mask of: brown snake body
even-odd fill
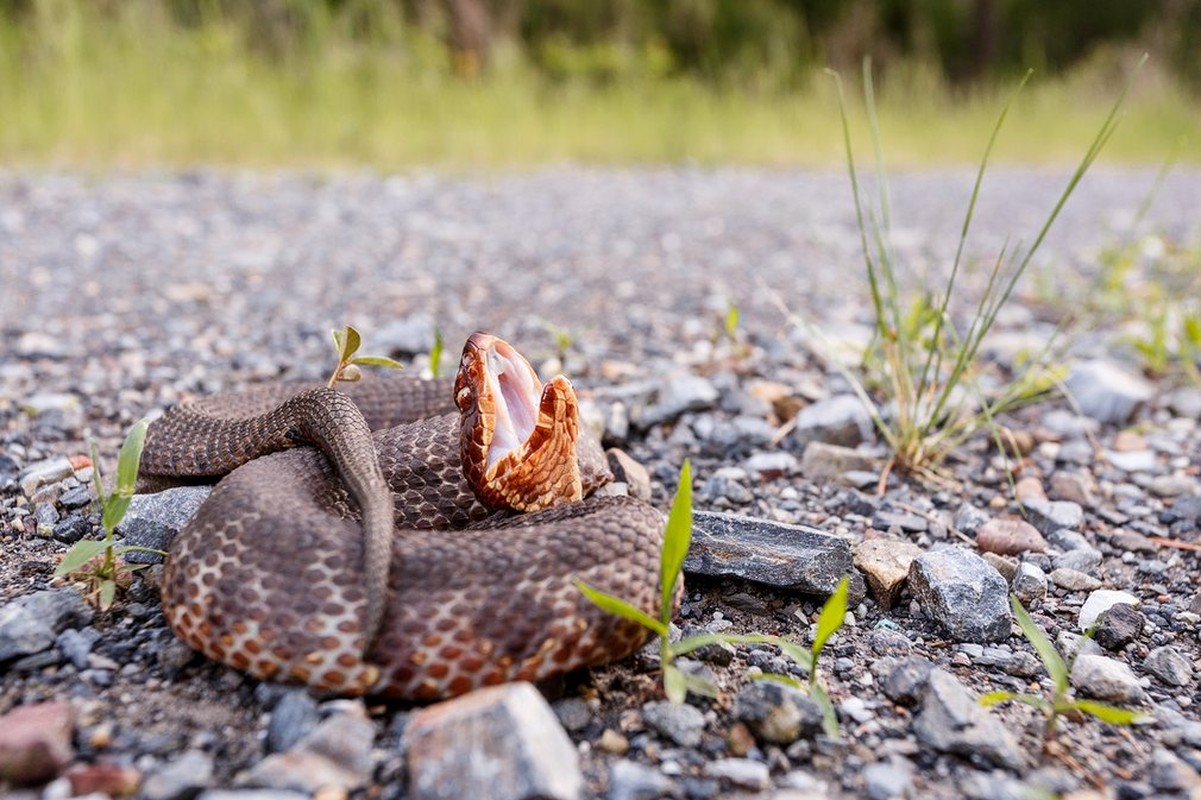
[[[455,383],[391,378],[352,385],[348,391],[278,385],[180,404],[150,425],[139,477],[146,486],[225,475],[171,547],[162,587],[164,611],[177,636],[205,655],[261,678],[304,683],[323,691],[430,700],[510,680],[535,680],[624,657],[646,640],[643,628],[595,608],[573,582],[578,577],[657,616],[662,515],[651,506],[628,497],[581,498],[609,477],[597,443],[579,436],[574,394],[561,377],[542,387],[526,361],[500,340],[478,333],[469,340]]]

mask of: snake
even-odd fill
[[[454,380],[383,377],[332,387],[283,381],[182,401],[149,424],[140,463],[138,491],[216,480],[216,485],[170,545],[160,587],[164,614],[175,635],[202,655],[263,680],[305,685],[321,693],[432,701],[511,681],[539,681],[627,657],[647,641],[645,627],[603,610],[583,595],[579,580],[658,617],[663,514],[644,500],[604,491],[614,480],[598,440],[580,427],[578,401],[570,381],[559,375],[543,384],[526,358],[500,337],[478,331],[467,338]]]

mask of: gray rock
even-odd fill
[[[69,627],[81,628],[91,623],[93,612],[76,589],[69,587],[41,591],[18,598],[0,608],[0,664],[13,659],[42,652],[54,644],[57,634]]]
[[[723,758],[709,763],[705,767],[704,771],[707,776],[721,780],[739,788],[748,789],[754,791],[763,791],[770,787],[770,772],[767,764],[747,758]]]
[[[1104,613],[1114,606],[1120,603],[1135,606],[1139,605],[1139,599],[1134,595],[1124,591],[1098,589],[1090,594],[1080,609],[1078,620],[1079,631],[1088,631]]]
[[[569,732],[576,732],[584,729],[592,721],[592,713],[586,701],[577,697],[568,697],[554,703],[552,707],[561,725]]]
[[[1096,360],[1074,362],[1064,383],[1082,413],[1102,423],[1120,425],[1128,422],[1139,407],[1153,396],[1154,387],[1139,375],[1127,371],[1108,361]]]
[[[928,529],[929,524],[926,518],[914,513],[884,509],[878,509],[872,517],[872,527],[878,530],[886,531],[895,527],[901,531],[916,532],[924,532]]]
[[[1144,693],[1137,678],[1126,664],[1106,656],[1082,654],[1075,659],[1070,676],[1072,685],[1083,694],[1103,701],[1121,704],[1130,704],[1139,702],[1143,699]]]
[[[139,494],[134,496],[123,520],[117,527],[116,533],[124,538],[126,544],[166,551],[179,531],[195,514],[201,504],[212,490],[210,486],[185,486],[172,488],[152,494]],[[125,558],[131,563],[161,564],[164,558],[156,553],[141,551],[130,551]]]
[[[89,662],[89,655],[94,645],[100,638],[100,632],[92,627],[86,627],[82,629],[69,628],[62,631],[56,639],[56,646],[63,656],[79,670],[87,669]]]
[[[660,384],[655,404],[645,409],[636,421],[640,427],[647,428],[672,420],[686,412],[705,410],[713,407],[719,398],[719,391],[708,378],[692,375],[675,375],[666,379]]]
[[[972,696],[952,675],[935,667],[930,674],[920,713],[914,718],[913,729],[919,741],[936,750],[970,757],[978,756],[998,766],[1015,770],[1022,769],[1026,763],[1025,755],[1009,730],[985,708],[979,705]]]
[[[690,705],[659,701],[645,704],[642,709],[643,717],[646,724],[657,733],[683,747],[696,747],[701,743],[705,724],[704,715],[696,708]]]
[[[1048,534],[1047,541],[1053,547],[1061,551],[1069,551],[1081,549],[1091,551],[1095,549],[1090,541],[1078,531],[1067,528],[1061,528]]]
[[[1100,580],[1078,570],[1063,568],[1058,568],[1048,574],[1049,581],[1057,587],[1073,592],[1097,590],[1101,585]]]
[[[1150,651],[1143,664],[1144,669],[1166,685],[1171,686],[1185,686],[1193,679],[1193,667],[1191,662],[1176,649],[1171,646],[1160,646]]]
[[[877,461],[872,457],[850,448],[818,442],[810,442],[803,451],[800,469],[803,476],[811,480],[834,479],[851,472],[873,472],[878,466]]]
[[[760,740],[776,744],[790,744],[803,736],[810,737],[822,731],[822,712],[819,706],[803,692],[789,686],[769,681],[750,681],[735,697],[732,712],[733,719],[744,722]]]
[[[1201,388],[1194,386],[1187,386],[1170,392],[1166,398],[1167,405],[1177,417],[1181,417],[1201,420]]]
[[[1038,499],[1031,499],[1024,502],[1022,507],[1029,521],[1042,533],[1046,536],[1050,536],[1053,532],[1062,529],[1078,529],[1084,521],[1084,511],[1080,504],[1070,501],[1054,501]]]
[[[914,768],[913,764],[900,756],[894,756],[891,760],[873,762],[865,767],[862,772],[865,789],[870,800],[891,800],[908,797],[911,790]]]
[[[1006,582],[995,569],[974,552],[958,547],[927,552],[913,561],[909,578],[910,591],[924,609],[947,633],[958,641],[979,642],[1000,641],[1009,637],[1011,616]]]
[[[73,510],[83,508],[93,501],[90,487],[87,485],[80,485],[64,491],[59,500],[60,505],[65,508]]]
[[[211,756],[201,751],[189,750],[174,760],[150,772],[144,779],[139,790],[139,800],[191,800],[198,794],[212,781],[214,764]]]
[[[1108,462],[1117,469],[1127,473],[1154,473],[1159,471],[1160,465],[1156,454],[1150,450],[1118,451],[1106,450],[1105,455]]]
[[[55,540],[69,544],[73,544],[89,535],[92,531],[92,525],[84,516],[73,514],[53,525],[52,535]]]
[[[583,778],[578,765],[578,753],[542,695],[529,683],[513,683],[481,690],[414,712],[406,729],[406,760],[410,776],[409,795],[412,800],[453,800],[458,798],[487,797],[496,800],[524,800],[531,797],[546,800],[575,800],[583,792]]]
[[[799,470],[799,463],[795,456],[786,452],[761,452],[754,454],[741,463],[741,468],[751,474],[764,478],[771,478],[796,474]]]
[[[784,524],[761,519],[711,512],[694,512],[692,545],[683,567],[689,573],[712,576],[732,576],[815,595],[827,595],[833,592],[842,576],[850,574],[853,568],[849,544],[844,538],[828,535],[812,527]]]
[[[809,443],[815,441],[852,448],[870,438],[874,424],[870,415],[860,400],[852,393],[832,396],[809,405],[799,411],[795,419],[796,424],[790,439],[798,452],[802,452]]]
[[[287,751],[270,755],[250,768],[244,775],[239,776],[239,784],[312,793],[320,789],[336,788],[348,792],[364,786],[371,777],[373,765],[371,752],[375,731],[360,701],[357,705],[348,704],[348,710],[329,716]]]
[[[1024,604],[1029,604],[1046,596],[1048,579],[1042,569],[1030,562],[1020,562],[1011,583],[1011,588],[1014,595]]]
[[[897,663],[886,676],[883,686],[884,694],[898,704],[908,707],[916,706],[924,695],[934,665],[928,659],[918,656],[913,656],[904,659]]]
[[[1100,618],[1100,622],[1095,631],[1094,638],[1101,647],[1110,651],[1119,651],[1138,637],[1142,632],[1146,621],[1144,615],[1133,606],[1125,603],[1119,603],[1110,607]]]
[[[80,410],[80,402],[78,397],[73,394],[52,392],[41,392],[26,398],[20,403],[21,410],[29,416],[34,417],[50,412],[76,412]]]
[[[619,759],[610,766],[608,800],[656,800],[664,796],[675,795],[674,785],[670,779],[655,768],[625,759]]]
[[[958,509],[954,518],[954,528],[968,535],[974,535],[980,527],[991,518],[986,512],[965,502]]]
[[[1080,654],[1100,655],[1103,653],[1102,649],[1092,638],[1067,631],[1060,631],[1056,637],[1056,646],[1066,661],[1070,661]]]
[[[865,576],[868,588],[876,602],[886,611],[896,602],[907,579],[912,562],[923,553],[922,548],[911,542],[896,539],[874,538],[861,541],[852,547],[854,566]]]
[[[421,354],[428,354],[434,345],[436,325],[434,319],[430,314],[418,311],[392,321],[372,331],[366,349],[374,354],[382,351],[397,357],[410,357]]]
[[[18,481],[26,497],[32,498],[40,486],[62,480],[74,473],[74,468],[69,458],[65,457],[56,457],[27,465],[19,474]]]
[[[270,789],[260,789],[222,790],[210,789],[197,796],[196,800],[310,800],[311,794],[288,790]]]
[[[1090,574],[1099,566],[1102,560],[1102,554],[1097,550],[1090,548],[1073,549],[1054,557],[1051,562],[1054,569],[1067,569]]]
[[[1178,498],[1172,503],[1171,511],[1176,518],[1196,522],[1201,522],[1201,495],[1190,495]]]
[[[292,748],[315,728],[320,720],[317,701],[304,689],[288,689],[279,698],[272,709],[267,729],[267,753],[281,753]]]
[[[1195,768],[1182,759],[1166,749],[1158,748],[1153,751],[1147,779],[1151,786],[1161,792],[1175,794],[1182,794],[1191,798],[1201,794],[1201,777]]]

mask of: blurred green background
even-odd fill
[[[1157,164],[1171,151],[1188,163],[1201,159],[1201,1],[1189,0],[443,0],[0,0],[0,163],[97,167],[183,166],[202,163],[260,166],[504,168],[551,163],[723,163],[811,165],[840,164],[842,153],[836,101],[827,66],[839,71],[858,99],[862,59],[872,56],[884,139],[892,164],[960,163],[977,159],[1004,98],[1028,67],[1036,73],[1011,115],[997,152],[1000,160],[1059,163],[1079,156],[1143,52],[1152,57],[1135,81],[1124,122],[1106,150],[1109,161]]]

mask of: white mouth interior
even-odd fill
[[[540,399],[540,389],[530,368],[518,357],[506,357],[493,348],[486,353],[487,379],[491,385],[495,406],[495,426],[487,458],[487,467],[491,467],[524,442],[534,430],[537,417],[537,405]]]

